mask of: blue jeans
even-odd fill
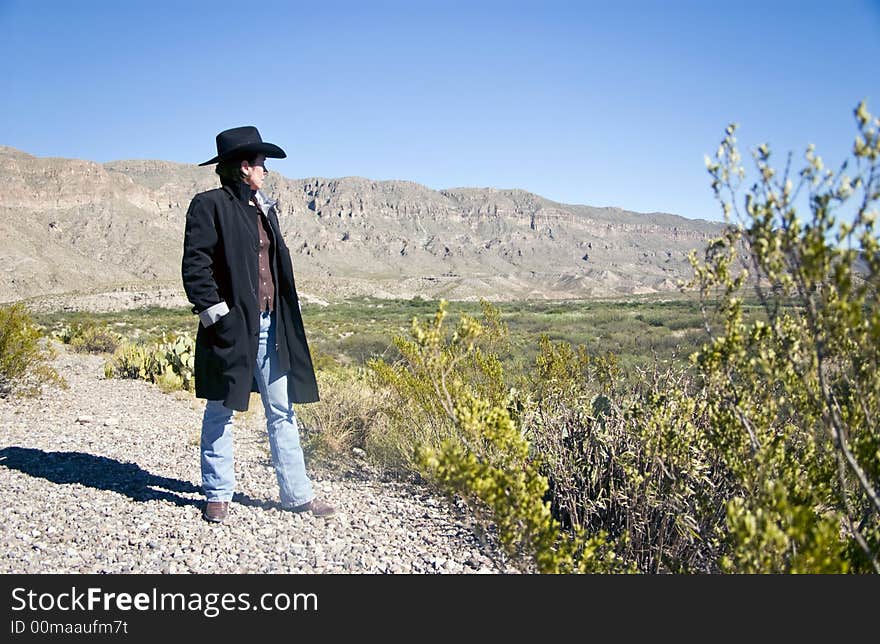
[[[306,472],[296,417],[288,393],[286,373],[279,372],[275,327],[275,313],[262,312],[260,320],[260,330],[255,377],[265,410],[271,454],[279,486],[282,506],[300,505],[313,500],[312,484]],[[201,436],[201,465],[203,489],[208,501],[230,501],[234,495],[235,482],[233,452],[233,410],[225,407],[221,401],[208,401],[205,408]]]

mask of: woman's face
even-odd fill
[[[242,161],[241,165],[242,171],[246,176],[245,181],[253,190],[257,190],[261,189],[268,171],[265,167],[265,155],[261,154],[256,157],[252,163],[247,161]]]

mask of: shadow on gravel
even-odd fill
[[[184,497],[179,494],[201,493],[201,488],[187,481],[159,476],[142,469],[136,464],[80,452],[47,452],[39,449],[14,447],[0,448],[0,466],[15,470],[59,484],[79,484],[98,489],[116,492],[139,502],[158,500],[168,501],[179,506],[202,506],[204,501]],[[275,507],[275,503],[257,500],[245,495],[235,494],[234,501],[242,505],[266,508]]]

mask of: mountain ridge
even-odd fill
[[[436,190],[408,180],[374,180],[363,177],[310,177],[291,179],[271,172],[265,191],[278,201],[279,220],[294,261],[299,287],[321,298],[372,295],[383,297],[442,297],[453,299],[575,298],[661,292],[675,289],[676,281],[690,277],[689,250],[702,248],[721,232],[723,224],[666,213],[636,213],[619,208],[560,203],[521,189],[459,187]],[[0,234],[8,241],[0,252],[0,302],[83,289],[112,289],[119,284],[166,284],[178,279],[186,208],[194,194],[219,186],[212,168],[159,160],[121,160],[106,162],[36,156],[9,146],[0,146],[0,175],[7,189],[0,195]]]

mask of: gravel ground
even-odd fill
[[[5,500],[0,507],[0,573],[486,573],[513,572],[460,508],[419,485],[385,481],[358,467],[308,467],[318,494],[337,507],[337,515],[327,519],[281,511],[261,414],[249,413],[236,420],[236,461],[237,493],[226,524],[216,525],[202,521],[198,441],[203,402],[184,394],[167,395],[146,382],[103,379],[103,357],[73,354],[61,348],[54,365],[67,380],[69,389],[51,388],[33,399],[0,399],[0,486]]]

